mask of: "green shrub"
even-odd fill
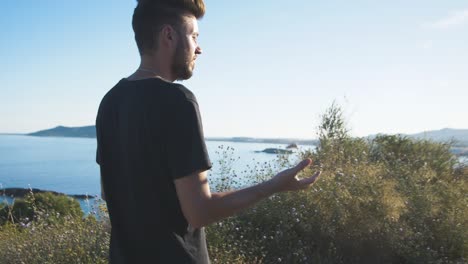
[[[318,132],[320,143],[316,150],[299,153],[299,158],[313,158],[314,166],[298,176],[306,176],[319,169],[323,171],[319,180],[311,189],[295,193],[283,193],[277,194],[234,216],[207,227],[207,240],[210,257],[213,263],[444,263],[466,263],[468,255],[468,168],[456,163],[456,159],[450,152],[450,144],[411,139],[403,136],[389,136],[381,135],[371,140],[350,137],[340,110],[335,104],[322,117]],[[109,246],[109,221],[104,210],[102,216],[83,218],[78,204],[63,197],[34,195],[26,199],[17,201],[13,207],[2,207],[0,216],[4,223],[0,228],[0,260],[4,263],[106,263]],[[242,184],[232,168],[234,149],[220,147],[223,159],[219,166],[219,183],[212,185],[213,191],[237,188]],[[253,174],[248,183],[262,181],[271,177],[281,168],[289,164],[290,158],[280,155],[277,162],[260,164],[248,169]],[[35,221],[25,221],[25,217],[29,217]]]
[[[12,223],[28,222],[31,221],[36,220],[40,217],[47,215],[47,219],[50,221],[56,221],[62,218],[59,216],[83,217],[83,212],[78,201],[65,195],[57,195],[46,191],[45,193],[29,194],[23,199],[15,199],[15,202],[11,205],[2,204],[4,205],[0,211],[0,224],[5,224],[8,220]]]
[[[4,225],[0,227],[0,263],[8,264],[25,263],[32,264],[61,263],[65,264],[86,263],[92,264],[97,263],[108,263],[108,255],[110,234],[108,225],[103,221],[98,221],[93,217],[79,218],[75,218],[68,216],[62,216],[60,222],[52,223],[45,221],[35,221],[31,222],[26,225],[15,225],[8,222]]]
[[[13,205],[4,205],[0,212],[3,222],[0,226],[0,263],[42,263],[108,263],[107,257],[109,248],[110,228],[108,217],[104,210],[96,217],[92,215],[84,216],[78,201],[65,195],[58,195],[50,193],[41,193],[35,194],[31,193],[23,199],[16,199]]]
[[[323,172],[320,179],[311,189],[297,193],[284,193],[275,195],[252,208],[208,228],[207,232],[210,254],[214,263],[428,263],[464,263],[468,257],[468,169],[456,166],[456,159],[450,152],[450,144],[410,139],[403,136],[379,136],[372,140],[349,137],[340,109],[335,105],[326,111],[318,130],[320,144],[316,150],[302,153],[301,158],[313,158],[315,166],[304,174],[309,175],[320,168]],[[271,172],[270,175],[261,175],[261,180],[273,176],[271,166],[260,170]]]

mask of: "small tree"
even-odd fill
[[[346,127],[342,108],[335,103],[337,102],[333,102],[332,104],[325,112],[321,117],[321,121],[318,130],[318,135],[321,147],[329,145],[327,144],[332,144],[345,139],[349,137],[349,131]]]
[[[332,104],[321,117],[321,121],[317,132],[319,143],[314,157],[315,163],[319,163],[323,169],[328,169],[339,168],[350,163],[354,164],[359,161],[363,161],[367,160],[369,147],[366,141],[360,138],[352,138],[349,134],[349,130],[346,126],[346,122],[343,109],[334,102]]]

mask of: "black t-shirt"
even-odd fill
[[[204,140],[202,124],[197,102],[194,94],[182,85],[168,82],[160,79],[153,78],[133,81],[123,79],[106,94],[101,102],[97,116],[96,125],[98,147],[96,160],[100,166],[103,187],[112,227],[110,251],[110,263],[209,263],[204,230],[191,227],[183,216],[175,188],[174,180],[188,175],[194,172],[208,170],[211,166]]]

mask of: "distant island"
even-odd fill
[[[444,128],[444,129],[428,131],[414,134],[401,134],[410,138],[425,139],[440,142],[453,142],[453,152],[458,155],[468,156],[468,129],[458,129]],[[53,137],[76,137],[95,138],[96,136],[95,126],[72,127],[58,126],[51,129],[43,130],[27,134],[30,136]],[[207,137],[206,141],[225,141],[230,142],[253,143],[287,144],[314,145],[318,145],[318,140],[310,139],[278,138],[263,138],[241,137]],[[367,138],[372,138],[377,135],[372,135]]]
[[[267,148],[261,151],[256,151],[254,152],[259,153],[276,154],[290,154],[294,152],[291,150],[282,149],[274,148]]]
[[[25,134],[30,136],[51,137],[73,137],[96,138],[96,133],[95,126],[73,127],[58,126],[51,129],[42,130],[33,133]],[[232,142],[255,143],[260,143],[283,144],[292,144],[292,143],[304,145],[317,145],[318,141],[309,139],[297,139],[275,138],[261,138],[239,137],[207,137],[206,140],[209,141],[223,141]]]
[[[30,136],[53,137],[77,137],[94,138],[96,137],[96,133],[95,126],[73,127],[57,126],[57,127],[50,129],[43,130],[32,133],[26,134]]]
[[[419,133],[408,135],[409,137],[421,139],[426,139],[435,141],[440,142],[453,142],[453,146],[458,147],[468,147],[468,129],[458,129],[444,128],[440,130],[427,131]]]

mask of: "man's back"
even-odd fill
[[[182,213],[173,180],[186,176],[195,171],[208,170],[211,166],[204,142],[200,117],[196,100],[193,94],[181,85],[167,82],[157,78],[150,78],[141,80],[131,81],[123,79],[105,95],[101,103],[96,121],[98,144],[97,161],[100,165],[103,187],[112,225],[111,252],[111,263],[118,263],[117,259],[123,259],[127,263],[146,263],[152,260],[156,263],[208,263],[208,257],[203,229],[194,229],[189,226]]]
[[[205,5],[203,0],[139,0],[133,14],[132,25],[141,61],[139,66],[129,78],[121,80],[102,100],[96,122],[98,146],[97,160],[100,165],[103,191],[108,207],[112,226],[110,255],[112,263],[209,263],[204,231],[193,227],[203,227],[234,214],[275,193],[286,191],[295,191],[309,188],[321,173],[302,179],[296,178],[297,174],[311,164],[311,159],[305,159],[293,168],[282,171],[269,180],[243,189],[211,193],[206,173],[211,166],[206,150],[198,105],[192,93],[181,85],[172,83],[177,80],[187,80],[192,76],[197,57],[203,53],[198,41],[199,32],[197,20],[205,15]]]

